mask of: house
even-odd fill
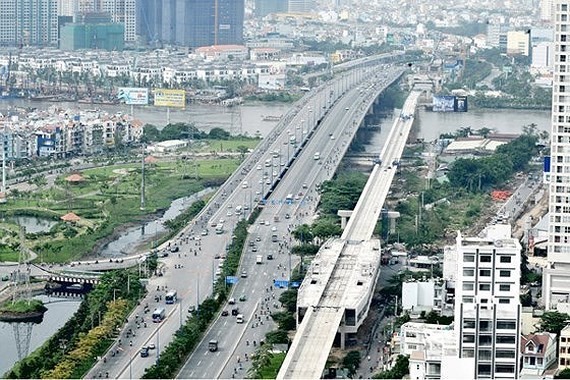
[[[543,378],[546,371],[556,360],[557,355],[556,334],[545,332],[541,332],[522,336],[520,345],[522,365],[521,367],[520,378],[525,379]]]

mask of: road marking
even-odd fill
[[[197,364],[197,366],[200,366],[202,362],[202,360],[200,360]]]

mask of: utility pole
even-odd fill
[[[141,188],[140,205],[140,209],[142,212],[145,208],[145,153],[146,147],[143,143],[142,155],[141,166]]]

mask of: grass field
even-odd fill
[[[145,211],[140,211],[141,168],[139,163],[117,165],[86,170],[80,173],[85,179],[79,183],[66,183],[65,178],[68,174],[56,178],[56,186],[49,189],[21,193],[6,204],[0,206],[0,211],[13,214],[38,211],[52,214],[57,218],[71,211],[82,219],[75,224],[59,223],[54,235],[28,235],[28,246],[37,253],[44,262],[65,262],[79,258],[90,252],[97,242],[111,234],[119,226],[140,220],[146,216],[168,208],[172,200],[198,192],[206,186],[219,185],[238,167],[241,160],[237,158],[226,159],[216,159],[162,161],[147,165],[145,169]],[[16,252],[0,252],[0,261],[14,261],[17,256]]]

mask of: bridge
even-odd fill
[[[334,341],[338,336],[343,349],[347,338],[355,335],[358,328],[366,318],[379,272],[380,262],[380,245],[378,240],[372,239],[372,235],[393,179],[414,119],[414,113],[421,91],[413,91],[407,99],[400,116],[393,125],[380,156],[349,220],[341,237],[327,242],[316,255],[299,290],[297,306],[297,333],[276,379],[320,379]]]

